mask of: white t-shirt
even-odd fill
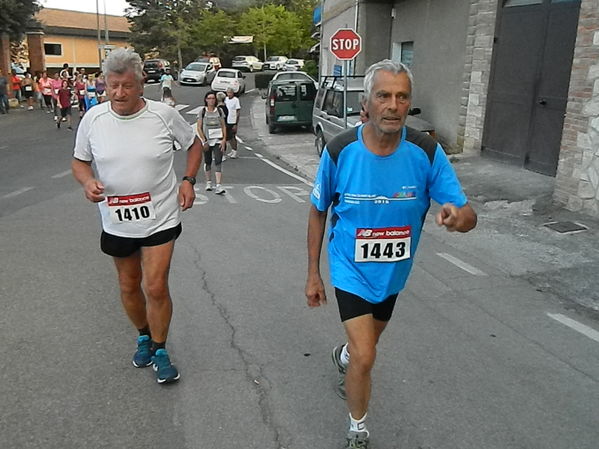
[[[230,98],[227,96],[224,101],[227,108],[228,109],[227,124],[237,124],[237,110],[241,109],[240,103],[238,98],[234,96],[234,97]]]
[[[177,197],[177,178],[173,168],[174,154],[173,144],[177,143],[184,149],[190,149],[195,137],[192,128],[174,108],[162,103],[145,99],[146,104],[143,109],[130,116],[118,116],[110,107],[110,102],[99,104],[85,114],[78,127],[73,156],[81,161],[94,161],[97,178],[105,187],[104,195],[106,199],[98,204],[101,213],[103,230],[107,233],[124,237],[142,238],[176,226],[180,223],[180,208]]]
[[[160,80],[162,84],[162,88],[169,87],[167,88],[172,89],[172,83],[174,79],[172,75],[168,74],[163,74],[160,79]]]

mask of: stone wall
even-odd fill
[[[568,99],[564,128],[554,194],[554,201],[572,211],[580,211],[599,217],[599,0],[582,0]]]
[[[490,78],[493,44],[498,4],[498,0],[470,0],[470,9],[466,45],[466,54],[462,88],[462,95],[460,109],[460,118],[458,126],[458,146],[462,145],[464,152],[474,152],[479,153],[481,149],[488,87]]]

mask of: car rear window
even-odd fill
[[[242,56],[237,56],[233,58],[233,61],[242,61],[246,60],[246,57]]]
[[[294,101],[296,98],[296,85],[282,85],[276,87],[275,96],[276,100],[281,101]]]
[[[205,71],[207,64],[201,63],[191,63],[185,68],[186,70],[197,71]]]
[[[222,72],[218,72],[218,77],[225,78],[235,78],[235,72],[227,71],[220,71]]]
[[[316,95],[316,90],[315,86],[311,83],[306,83],[308,84],[303,84],[299,85],[300,91],[300,100],[314,100]]]
[[[156,68],[158,67],[158,63],[156,62],[146,62],[145,64],[144,62],[144,67],[147,68]]]

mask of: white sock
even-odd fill
[[[340,358],[341,362],[346,366],[350,365],[349,364],[350,355],[348,351],[348,344],[346,343],[343,347],[342,354],[341,352]]]
[[[367,417],[367,413],[365,413],[363,417],[361,419],[357,420],[352,417],[351,413],[349,414],[350,420],[350,431],[359,432],[366,432],[368,436],[369,435],[365,422]]]

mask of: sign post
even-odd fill
[[[344,126],[347,130],[347,83],[348,61],[353,60],[361,52],[361,39],[360,35],[350,28],[340,28],[331,36],[330,43],[330,50],[337,59],[344,61],[343,73],[344,77],[343,112],[344,122]]]

